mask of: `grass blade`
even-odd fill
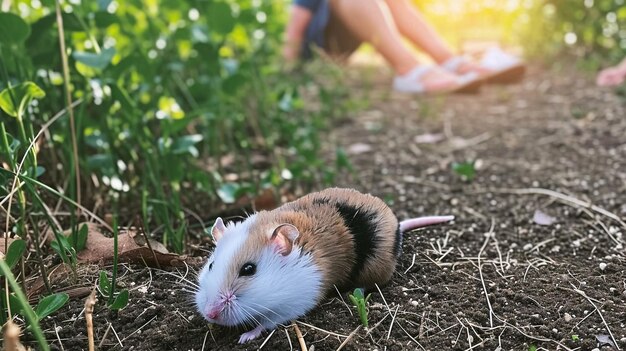
[[[41,350],[46,351],[50,350],[49,346],[46,341],[43,333],[39,325],[38,318],[30,305],[27,298],[21,289],[4,258],[0,259],[0,269],[10,285],[18,300],[22,307],[22,311],[38,343]]]

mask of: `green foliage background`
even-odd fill
[[[164,228],[164,242],[182,252],[185,225],[183,205],[199,201],[209,206],[219,201],[230,203],[243,194],[254,194],[265,187],[281,187],[287,179],[310,183],[328,181],[335,172],[319,157],[320,141],[318,136],[335,110],[333,88],[319,84],[305,72],[290,74],[277,57],[286,15],[285,3],[272,1],[140,0],[63,1],[62,10],[73,100],[83,100],[75,110],[76,124],[83,192],[92,196],[102,194],[106,208],[113,201],[126,201],[136,211],[140,208],[147,222]],[[25,26],[30,33],[20,38],[3,40],[0,46],[0,90],[31,80],[48,94],[33,105],[25,121],[30,136],[66,105],[54,1],[13,1],[9,10],[26,21],[3,22],[7,33],[16,33],[18,26]],[[37,156],[46,169],[40,179],[63,188],[73,199],[76,195],[69,118],[62,118],[47,130]],[[2,122],[11,136],[18,135],[17,125],[3,113]],[[19,145],[12,152],[19,156],[25,152],[28,141],[17,138]],[[300,90],[306,90],[309,102],[318,104],[318,108],[305,108]],[[81,202],[88,208],[94,205],[96,198],[88,197]],[[10,189],[11,179],[4,178],[3,194]]]

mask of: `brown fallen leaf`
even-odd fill
[[[146,245],[145,236],[138,234],[134,229],[125,229],[119,231],[118,238],[118,261],[120,262],[145,264],[151,267],[158,267],[183,266],[188,256],[169,253],[163,245],[155,240],[149,239],[149,245]],[[88,229],[87,241],[84,250],[77,253],[77,258],[79,262],[86,263],[110,263],[113,259],[114,238],[103,235],[103,230],[101,226],[95,223],[80,223],[77,227],[81,227],[86,224]],[[64,235],[69,236],[71,231],[64,231]]]

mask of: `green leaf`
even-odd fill
[[[364,298],[364,294],[363,289],[359,288],[356,288],[353,293],[353,294],[357,299],[362,300]]]
[[[336,166],[338,170],[346,169],[350,171],[353,171],[353,167],[346,152],[344,148],[340,147],[339,146],[336,150]]]
[[[235,21],[230,5],[224,2],[213,2],[209,7],[207,13],[207,23],[210,29],[218,33],[223,34],[228,34],[234,29]]]
[[[9,305],[13,314],[18,314],[22,315],[23,313],[22,303],[19,300],[17,296],[13,293],[12,292],[9,296]]]
[[[241,87],[248,83],[248,79],[244,75],[239,73],[234,73],[236,74],[231,75],[222,82],[222,90],[227,94],[232,95],[236,93]]]
[[[92,53],[79,51],[73,52],[72,56],[75,60],[85,65],[96,69],[101,70],[107,67],[110,63],[112,59],[115,54],[115,48],[111,47],[101,51],[100,53]]]
[[[455,162],[452,165],[452,170],[458,175],[464,177],[468,180],[473,180],[475,176],[476,171],[475,170],[474,162],[463,162],[459,163]]]
[[[99,12],[95,12],[94,17],[95,23],[97,28],[106,28],[111,25],[116,23],[120,23],[120,22],[119,18],[115,15],[106,11],[97,11]]]
[[[10,116],[17,117],[22,114],[30,102],[33,98],[38,99],[45,97],[45,92],[33,82],[27,81],[13,87],[4,89],[0,94],[0,108]],[[17,106],[13,103],[17,103]]]
[[[111,154],[95,154],[87,157],[87,164],[90,169],[99,170],[110,170],[114,169],[114,164],[113,159]]]
[[[79,228],[80,229],[71,234],[70,241],[72,245],[76,242],[76,247],[73,248],[77,251],[76,252],[82,251],[85,248],[88,236],[88,227],[85,223]],[[75,237],[77,237],[76,241]]]
[[[11,269],[15,266],[24,253],[26,248],[26,243],[23,239],[19,239],[12,242],[7,251],[5,258],[7,264]]]
[[[45,173],[46,169],[45,168],[41,166],[37,166],[36,168],[35,177],[33,178],[38,178]]]
[[[192,135],[187,135],[177,138],[173,143],[171,147],[171,152],[174,154],[181,154],[190,153],[194,157],[198,157],[199,153],[197,149],[194,145],[203,140],[203,136],[199,134],[194,134]]]
[[[110,306],[111,309],[116,310],[123,309],[128,304],[129,296],[129,291],[125,289],[125,290],[121,291]]]
[[[17,44],[25,41],[29,36],[31,32],[30,26],[20,17],[14,14],[5,12],[0,12],[0,44]]]
[[[224,183],[217,189],[217,193],[220,198],[224,203],[229,204],[236,202],[238,192],[240,188],[240,185],[236,183]]]
[[[108,297],[110,294],[111,290],[111,286],[107,276],[106,272],[102,271],[100,271],[98,285],[99,283],[99,288],[102,294]]]
[[[65,305],[69,299],[69,295],[65,293],[58,293],[46,297],[41,300],[35,308],[35,312],[38,318],[42,319],[48,316],[56,311]]]

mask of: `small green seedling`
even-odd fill
[[[65,293],[56,293],[45,297],[39,301],[34,311],[36,315],[38,320],[40,320],[50,315],[55,312],[61,308],[67,303],[69,299],[69,295]]]
[[[469,161],[465,162],[455,162],[451,165],[453,172],[465,179],[469,181],[473,180],[476,174],[475,163],[474,161]]]
[[[531,344],[529,347],[528,351],[537,351],[537,347],[535,345]]]
[[[350,294],[349,297],[352,302],[357,308],[361,321],[362,325],[367,328],[368,326],[368,316],[367,303],[372,294],[368,294],[366,298],[364,295],[364,291],[361,287],[354,290],[353,294]]]
[[[106,272],[100,270],[98,285],[100,292],[107,300],[107,304],[112,310],[116,310],[123,309],[128,303],[129,295],[129,291],[125,289],[118,293],[116,293],[112,283],[107,276]]]
[[[573,342],[577,342],[581,340],[580,339],[578,335],[574,334],[575,335],[571,335],[571,338]]]

